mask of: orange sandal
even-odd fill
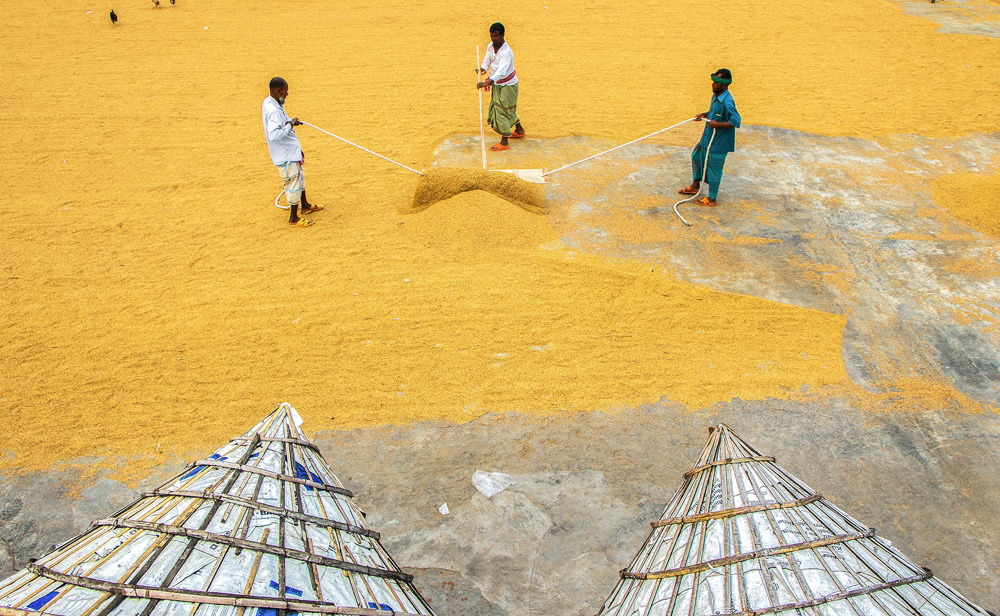
[[[696,189],[692,186],[688,186],[678,191],[679,194],[688,195],[693,195],[698,194],[699,190],[700,189]]]
[[[704,198],[697,200],[694,202],[696,205],[708,207],[715,207],[717,204],[717,202],[709,199],[708,197],[704,197]]]
[[[506,146],[500,143],[497,143],[490,147],[489,150],[494,152],[498,151],[502,151],[509,150],[509,146]]]
[[[518,139],[525,138],[526,134],[525,132],[519,133],[515,132],[514,131],[510,137],[513,138]]]

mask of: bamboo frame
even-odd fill
[[[215,460],[201,460],[188,465],[192,467],[200,466],[225,468],[238,471],[257,474],[284,482],[296,483],[307,486],[328,491],[352,498],[355,495],[349,490],[338,486],[310,481],[287,475],[275,473],[257,467],[238,464]]]
[[[682,517],[669,518],[651,522],[651,526],[655,528],[677,524],[683,524],[737,516],[749,513],[804,506],[818,501],[823,498],[819,493],[805,498],[777,503],[750,506]]]
[[[986,612],[932,577],[931,572],[915,565],[872,530],[846,514],[735,435],[726,425],[711,429],[708,442],[658,519],[652,523],[646,543],[620,575],[620,581],[601,607],[598,616],[696,616],[710,613],[719,616],[756,616],[793,611],[803,616],[837,613],[847,616],[905,615],[940,616],[988,616]],[[820,611],[820,605],[837,602],[836,612]]]
[[[121,519],[100,519],[93,522],[92,526],[112,526],[122,528],[131,528],[191,538],[192,542],[200,540],[229,545],[235,547],[268,553],[280,557],[290,557],[307,562],[343,569],[369,575],[411,582],[413,576],[401,572],[387,571],[350,563],[316,555],[311,555],[306,552],[266,544],[207,532],[200,529],[193,529],[165,524]]]
[[[150,616],[166,607],[159,602],[184,602],[186,606],[169,606],[185,616],[195,616],[201,604],[236,606],[238,616],[250,608],[271,608],[279,611],[366,616],[386,616],[386,610],[367,607],[373,602],[392,604],[396,615],[433,616],[433,610],[412,586],[413,576],[403,572],[379,543],[380,534],[365,527],[362,513],[350,499],[354,496],[327,466],[318,447],[307,439],[292,408],[283,404],[244,435],[230,440],[212,458],[193,462],[171,480],[108,517],[94,521],[87,532],[60,545],[52,553],[27,567],[0,591],[0,600],[9,595],[17,598],[0,611],[0,616],[64,613],[65,598],[75,588],[93,591],[92,600],[69,608],[78,616],[110,616],[125,600],[144,599],[135,608],[136,616]],[[276,576],[278,591],[261,588],[257,573],[267,563],[270,576]],[[290,598],[287,583],[306,589],[306,599]],[[314,544],[330,535],[329,558]],[[103,567],[114,557],[118,573],[106,574]],[[253,551],[250,559],[236,560],[244,549]],[[52,593],[43,606],[34,602]],[[204,472],[190,473],[197,466],[205,467]],[[272,568],[265,556],[277,558]],[[27,610],[29,603],[41,609]]]
[[[620,578],[625,579],[649,580],[681,576],[686,574],[704,571],[715,568],[764,557],[783,554],[811,548],[822,547],[872,537],[875,532],[873,528],[869,532],[837,536],[773,548],[759,548],[753,552],[711,560],[703,563],[664,571],[646,572],[634,572],[624,571],[620,572]]]

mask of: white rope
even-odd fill
[[[692,118],[618,146],[548,172],[541,174],[545,176],[557,172],[638,142],[695,120]],[[675,213],[686,226],[692,226],[680,213],[677,208],[678,205],[692,201],[700,195],[703,187],[707,182],[707,170],[710,149],[717,131],[714,129],[706,153],[705,162],[703,167],[702,180],[697,193],[689,198],[676,202],[673,207]],[[365,148],[340,137],[307,122],[302,123],[355,147],[422,176],[423,173]],[[279,200],[284,191],[283,189],[275,198],[274,205],[281,209],[289,209],[288,205],[283,206],[279,205]]]
[[[678,211],[677,206],[683,203],[692,201],[700,195],[703,187],[708,183],[707,178],[707,169],[709,158],[710,149],[716,133],[716,129],[713,128],[712,136],[706,150],[705,161],[703,168],[702,178],[697,193],[689,198],[676,202],[673,207],[675,213],[686,226],[691,226],[691,223],[686,220]]]
[[[587,161],[627,146],[649,138],[687,123],[696,120],[692,118],[666,128],[657,131],[634,140],[620,145],[583,159],[542,174],[545,176],[554,173]]]
[[[327,131],[309,123],[305,122],[301,122],[301,124],[311,127],[348,144],[387,161],[420,175],[425,175],[420,171],[416,170],[403,164],[388,158],[354,143]]]
[[[290,208],[289,207],[288,205],[283,206],[278,203],[279,200],[282,195],[285,192],[283,188],[282,191],[278,193],[278,194],[275,199],[274,202],[275,207],[286,210]]]

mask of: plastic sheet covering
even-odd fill
[[[826,500],[741,439],[725,425],[714,427],[707,445],[643,545],[600,610],[599,616],[706,616],[782,614],[788,616],[872,616],[920,614],[926,616],[988,616],[986,611],[976,606],[893,548],[891,544]]]
[[[378,534],[367,528],[351,497],[301,429],[302,420],[291,406],[284,403],[257,425],[110,518],[96,520],[89,531],[61,545],[29,567],[0,582],[0,608],[67,616],[276,616],[279,610],[318,615],[336,609],[373,616],[389,610],[402,614],[433,615],[429,606],[380,545]],[[253,606],[239,605],[241,599],[254,599]]]

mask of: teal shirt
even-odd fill
[[[737,129],[741,124],[741,119],[732,96],[728,90],[717,97],[713,95],[708,117],[707,119],[722,122],[727,122]],[[735,151],[735,128],[718,128],[713,142],[709,155],[721,155]],[[701,139],[697,145],[703,148],[707,148],[712,137],[713,129],[706,124]]]

